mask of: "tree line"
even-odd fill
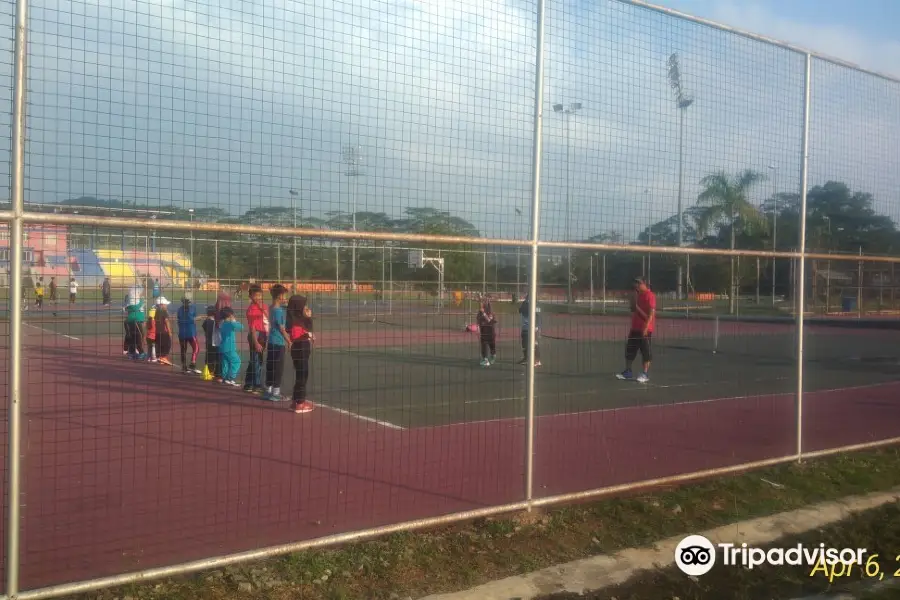
[[[798,247],[801,203],[799,193],[778,192],[756,205],[749,198],[766,176],[750,169],[734,174],[716,171],[701,179],[701,194],[682,212],[683,245],[711,249],[742,249],[792,251]],[[830,181],[809,190],[807,197],[807,250],[823,253],[889,255],[900,249],[900,233],[892,219],[876,211],[873,194],[851,190],[844,182]],[[216,233],[198,234],[193,246],[195,267],[211,276],[217,269],[220,279],[277,278],[277,249],[281,248],[281,275],[290,277],[293,267],[293,240],[280,236]],[[353,213],[330,212],[321,217],[293,213],[290,207],[257,207],[235,216],[220,207],[200,207],[190,211],[176,206],[154,207],[123,201],[79,198],[60,202],[58,207],[78,206],[79,213],[106,216],[131,210],[158,211],[167,219],[284,227],[299,227],[345,231],[353,229]],[[648,272],[655,289],[672,292],[676,286],[677,261],[686,259],[670,255],[643,256],[629,251],[600,253],[578,250],[572,252],[571,276],[576,293],[584,294],[593,279],[597,290],[604,276],[610,289],[626,287],[634,275]],[[481,253],[484,247],[422,244],[430,256],[440,251],[445,260],[445,282],[502,282],[508,284],[526,280],[527,250],[523,250],[517,273],[515,251]],[[408,207],[399,218],[380,212],[357,212],[355,227],[361,231],[482,237],[477,227],[458,215],[432,208]],[[350,241],[337,242],[304,239],[298,241],[298,279],[350,280]],[[357,281],[381,282],[383,268],[392,270],[394,280],[435,281],[434,273],[428,269],[417,270],[406,267],[406,254],[395,250],[404,244],[381,242],[357,246]],[[730,280],[740,287],[756,281],[756,260],[733,261],[728,258],[695,257],[691,259],[690,282],[695,291],[728,292]],[[678,214],[646,227],[633,242],[627,242],[623,234],[616,231],[601,232],[583,241],[623,245],[678,246]],[[569,266],[558,254],[556,261],[545,255],[540,268],[540,284],[565,286]],[[786,264],[775,271],[776,287],[786,291],[791,288],[791,272]],[[95,228],[72,228],[72,242],[86,248]],[[771,266],[768,261],[760,276],[764,290],[772,284]],[[189,251],[188,239],[173,242],[184,251]]]

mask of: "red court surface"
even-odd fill
[[[307,415],[294,415],[285,404],[271,404],[168,370],[124,361],[110,338],[71,339],[47,334],[28,342],[25,368],[27,405],[23,443],[24,467],[22,588],[27,589],[159,566],[524,499],[525,430],[523,418],[401,429],[323,407]],[[600,410],[537,417],[535,433],[535,497],[548,496],[787,455],[795,450],[794,397],[782,394]],[[900,436],[900,382],[810,393],[805,396],[804,446],[809,451]],[[408,343],[406,330],[398,329],[396,343]],[[756,334],[770,326],[750,325]]]

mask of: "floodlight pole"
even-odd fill
[[[669,56],[669,69],[668,73],[670,84],[675,92],[676,106],[679,112],[679,160],[677,214],[677,242],[679,247],[683,247],[683,168],[684,146],[684,115],[687,109],[693,102],[693,98],[684,93],[680,77],[680,69],[677,52]],[[683,299],[683,282],[684,276],[681,261],[679,256],[677,267],[677,294],[679,300]]]
[[[565,117],[566,135],[566,186],[565,209],[565,237],[567,242],[571,242],[570,235],[570,178],[570,152],[571,148],[570,141],[570,117],[583,107],[581,103],[571,103],[568,107],[558,104],[553,105],[554,112],[560,113]],[[572,280],[573,276],[572,265],[572,252],[571,248],[567,248],[567,303],[572,304],[574,299],[572,292]]]

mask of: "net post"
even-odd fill
[[[17,0],[15,19],[14,90],[13,96],[11,204],[13,217],[10,223],[9,255],[10,289],[10,347],[8,399],[8,466],[7,481],[8,491],[6,523],[6,594],[11,598],[17,597],[19,590],[21,511],[21,449],[22,371],[24,352],[22,334],[23,300],[23,252],[24,172],[26,129],[25,111],[26,107],[27,0]]]
[[[530,262],[528,286],[528,299],[529,325],[527,334],[526,363],[526,441],[525,498],[528,512],[532,512],[534,463],[534,446],[535,368],[536,316],[538,269],[542,146],[543,96],[544,45],[546,0],[537,0],[536,14],[535,85],[533,126],[532,189],[530,250]]]
[[[800,214],[799,257],[797,263],[797,357],[796,408],[796,453],[798,462],[802,461],[803,443],[803,426],[804,339],[805,303],[805,265],[807,214],[808,166],[811,74],[811,56],[808,52],[805,57],[804,92],[803,117],[801,151],[801,176],[800,189],[801,201]]]

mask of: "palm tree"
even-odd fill
[[[698,230],[702,236],[707,235],[712,226],[725,222],[730,225],[730,249],[735,250],[736,228],[739,223],[745,232],[764,231],[767,227],[767,220],[757,207],[750,203],[748,196],[750,188],[755,184],[766,179],[764,174],[748,169],[732,177],[723,171],[716,172],[706,176],[700,182],[704,189],[698,196],[697,203],[702,209],[699,213],[697,223]],[[735,290],[734,257],[731,256],[731,266],[730,313],[735,311]]]

